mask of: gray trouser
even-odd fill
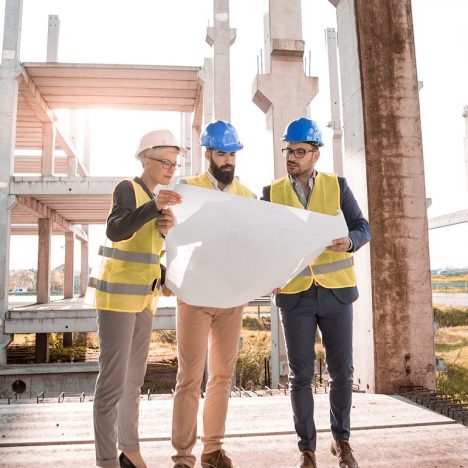
[[[97,317],[100,346],[99,373],[96,384],[93,410],[96,454],[96,465],[104,467],[118,464],[117,443],[120,450],[129,451],[139,451],[139,444],[138,423],[140,394],[146,371],[146,366],[152,329],[152,313],[148,308],[138,313],[128,313],[97,310]]]
[[[352,304],[344,304],[328,289],[313,285],[309,290],[302,292],[299,300],[293,309],[281,310],[281,314],[288,356],[290,391],[296,432],[298,436],[298,446],[301,451],[307,449],[316,451],[316,429],[314,421],[314,402],[311,386],[314,375],[315,352],[314,348],[317,325],[320,329],[326,353],[327,366],[330,378],[330,421],[332,434],[335,440],[348,440],[350,435],[350,415],[352,399],[353,371],[352,348],[352,325],[353,309]]]

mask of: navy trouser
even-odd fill
[[[311,384],[314,376],[315,353],[314,348],[317,326],[319,327],[326,352],[326,359],[330,380],[330,389],[329,393],[331,430],[335,440],[348,440],[350,433],[350,415],[353,379],[352,348],[352,303],[344,304],[328,289],[313,285],[309,290],[302,292],[298,302],[292,309],[280,309],[288,357],[290,390],[295,428],[298,438],[298,444],[301,451],[307,449],[316,451],[316,430],[314,420],[314,402]]]

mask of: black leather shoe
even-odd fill
[[[126,456],[123,452],[122,452],[119,457],[119,461],[120,465],[121,468],[136,468],[136,467]]]

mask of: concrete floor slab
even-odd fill
[[[398,398],[384,395],[354,394],[352,418],[352,445],[361,467],[444,468],[468,467],[468,429],[439,414]],[[92,426],[92,401],[60,403],[0,405],[0,467],[53,466],[84,468],[94,466],[94,452]],[[294,466],[298,454],[289,397],[284,396],[231,398],[227,424],[226,448],[235,458],[241,468],[281,468]],[[172,399],[157,399],[141,401],[141,429],[142,449],[149,467],[171,467],[170,427],[171,423]],[[328,394],[317,394],[315,399],[318,436],[317,460],[319,468],[337,466],[336,461],[329,451],[331,437],[328,421]],[[201,445],[199,441],[194,452],[199,459]]]

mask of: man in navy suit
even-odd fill
[[[338,465],[342,468],[358,468],[349,443],[353,374],[352,347],[352,304],[358,297],[354,267],[353,253],[370,240],[370,229],[345,179],[336,175],[318,172],[315,167],[320,155],[319,147],[323,146],[320,129],[314,121],[303,118],[291,122],[286,128],[283,140],[288,145],[282,150],[287,162],[288,176],[274,181],[271,185],[263,189],[263,200],[332,215],[342,210],[349,232],[347,237],[337,239],[303,271],[286,285],[275,290],[275,301],[280,310],[288,357],[290,389],[295,428],[301,455],[296,468],[315,467],[316,431],[314,420],[314,403],[311,385],[314,375],[315,352],[314,348],[317,326],[321,331],[330,379],[330,420],[333,439],[330,450],[338,459]]]

